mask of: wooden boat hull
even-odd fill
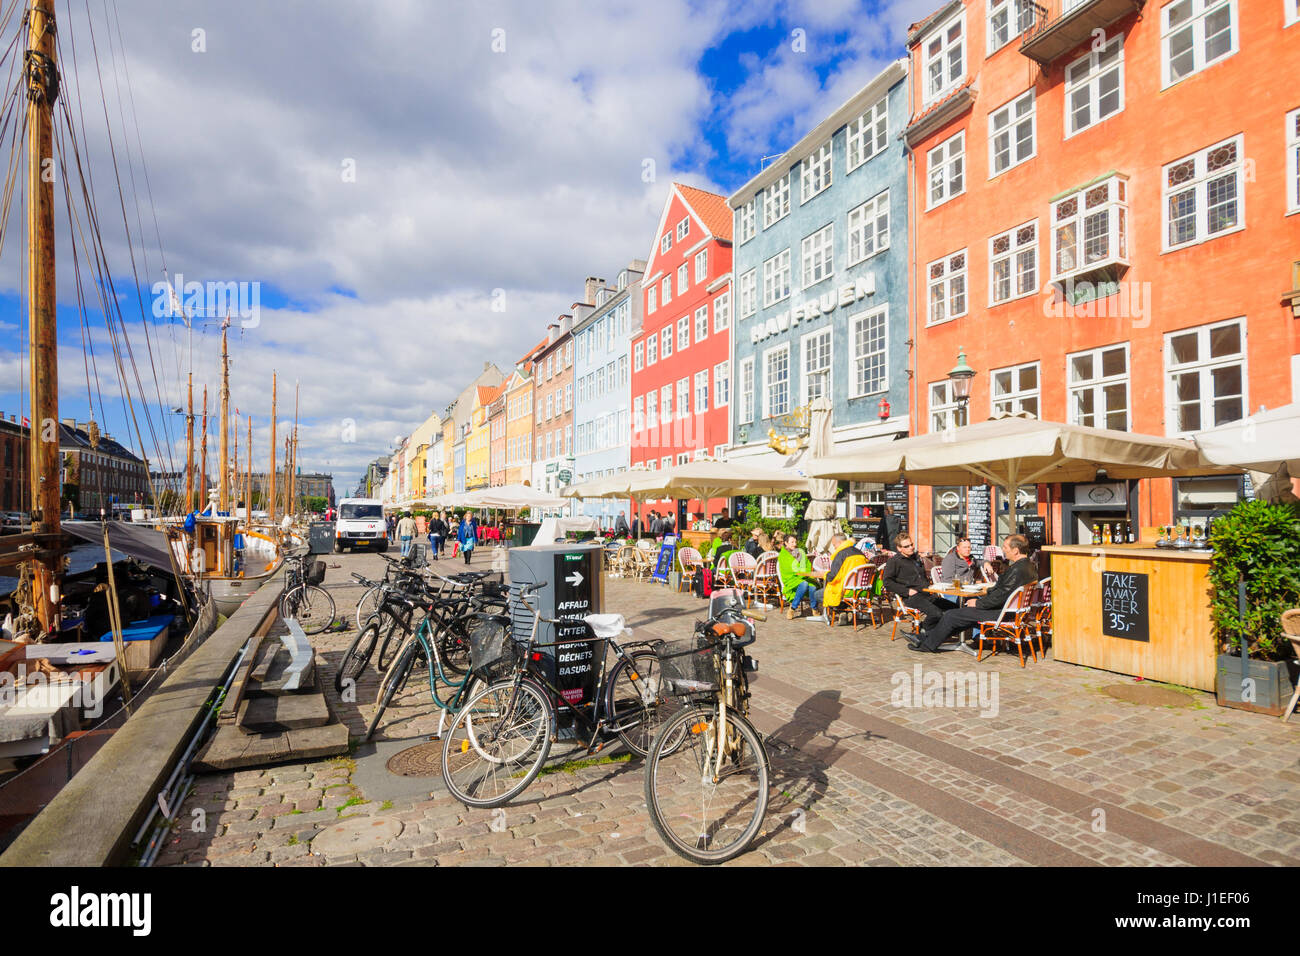
[[[229,617],[254,593],[273,576],[278,569],[279,561],[271,569],[261,574],[242,577],[206,577],[202,579],[219,613]]]

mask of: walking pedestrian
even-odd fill
[[[441,558],[443,542],[448,534],[448,528],[441,512],[435,512],[430,522],[428,535],[430,543],[431,555]]]
[[[404,559],[409,555],[413,538],[416,530],[416,524],[411,514],[408,512],[403,514],[397,525],[397,534],[401,544],[401,555]]]
[[[460,525],[458,532],[458,539],[464,558],[465,564],[470,565],[473,551],[477,544],[477,528],[470,513],[466,513]]]

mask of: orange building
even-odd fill
[[[1005,412],[1029,412],[1043,419],[1179,437],[1296,399],[1300,376],[1300,219],[1300,13],[1292,0],[954,0],[909,30],[913,116],[904,134],[910,161],[914,368],[911,431],[916,435]],[[1020,490],[1020,508],[1046,516],[1048,541],[1084,543],[1093,523],[1125,521],[1137,527],[1186,522],[1228,509],[1250,486],[1243,478],[1110,482],[1101,474],[1089,485],[1041,485]],[[910,523],[922,546],[944,550],[967,524],[967,490],[912,487]],[[975,373],[967,407],[956,406],[947,376],[962,350]],[[1010,531],[1004,504],[993,495],[1001,532]]]

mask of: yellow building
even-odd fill
[[[466,491],[486,487],[490,484],[490,442],[489,409],[492,404],[500,395],[500,386],[477,386],[475,393],[475,399],[471,419],[472,426],[466,440],[465,463],[465,487]]]
[[[431,412],[430,416],[412,432],[407,444],[406,466],[408,470],[408,481],[407,486],[410,498],[418,500],[429,496],[430,492],[427,467],[428,451],[433,442],[433,436],[442,429],[443,419],[436,413]]]

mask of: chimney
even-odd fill
[[[490,361],[485,361],[484,364],[483,371],[486,372],[490,367]]]
[[[66,418],[61,420],[63,425],[64,425],[75,431],[77,427],[75,418]]]
[[[595,305],[597,292],[606,285],[605,279],[594,277],[587,277],[584,282],[585,290],[585,302],[591,305]]]

